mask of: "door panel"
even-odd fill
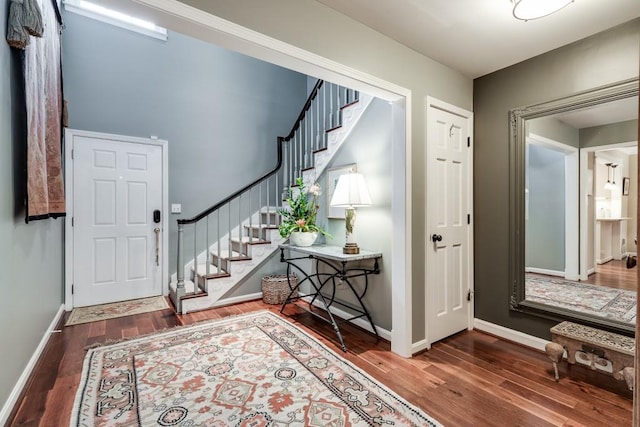
[[[161,294],[161,263],[156,263],[154,225],[152,215],[155,209],[162,209],[162,148],[156,145],[138,143],[95,137],[77,137],[73,139],[74,161],[74,268],[74,306],[84,306],[139,298]]]
[[[428,341],[432,343],[467,328],[469,323],[469,304],[466,293],[470,290],[470,268],[469,227],[466,216],[470,214],[470,151],[466,141],[469,133],[468,119],[430,106],[428,111],[427,168],[428,177],[427,202],[428,217],[427,232],[430,240],[427,245],[426,297]]]

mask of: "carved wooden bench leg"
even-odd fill
[[[622,375],[629,389],[629,390],[633,391],[634,390],[635,370],[633,367],[625,367],[622,371]]]
[[[555,374],[555,381],[559,381],[559,377],[557,364],[561,361],[564,353],[564,347],[559,344],[554,342],[546,343],[545,349],[547,356],[552,360]]]

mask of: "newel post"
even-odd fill
[[[178,226],[178,233],[177,256],[177,276],[176,295],[176,299],[175,304],[177,313],[182,314],[181,299],[185,294],[184,273],[184,256],[183,249],[184,229],[184,225],[179,223]]]

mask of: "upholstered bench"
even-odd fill
[[[629,389],[633,390],[635,339],[621,335],[574,323],[565,321],[551,328],[552,342],[547,344],[545,349],[549,358],[553,361],[556,381],[559,380],[557,365],[562,359],[564,350],[566,350],[568,363],[573,364],[577,362],[588,365],[591,369],[612,374],[615,379],[625,380]]]

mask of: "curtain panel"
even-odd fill
[[[23,65],[27,126],[27,202],[26,221],[65,216],[65,203],[62,161],[62,114],[63,110],[61,58],[61,37],[62,23],[56,0],[11,0],[10,4],[7,40],[11,46],[24,50],[23,57]]]

